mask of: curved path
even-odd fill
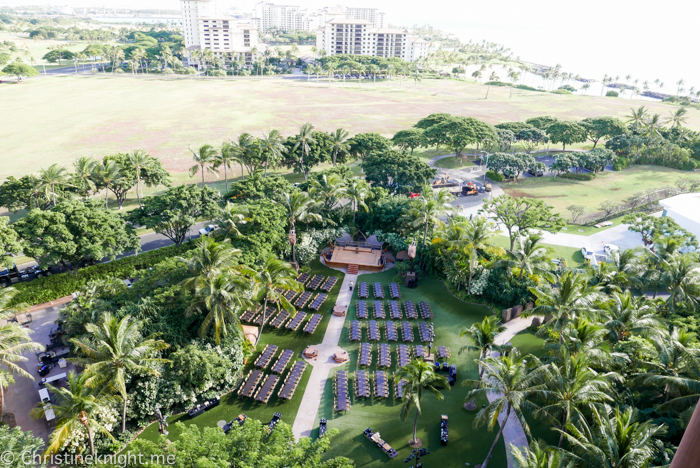
[[[516,468],[515,461],[511,454],[511,444],[521,450],[529,446],[527,437],[521,424],[517,417],[512,413],[503,431],[503,436],[508,464],[508,468]],[[518,333],[529,327],[532,323],[533,317],[524,318],[518,317],[504,324],[506,330],[496,337],[496,344],[506,344]],[[497,394],[488,394],[487,397],[490,403],[503,395]],[[498,419],[500,425],[504,425],[505,415],[500,415]],[[496,357],[500,355],[498,352],[493,352],[492,356]]]

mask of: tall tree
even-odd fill
[[[530,430],[522,409],[531,410],[535,407],[530,401],[543,395],[544,384],[538,382],[538,374],[534,372],[528,372],[527,363],[520,355],[517,349],[513,348],[507,356],[489,357],[478,361],[479,365],[484,367],[484,378],[478,381],[468,380],[466,384],[477,388],[470,391],[466,399],[491,395],[495,398],[479,411],[475,417],[474,424],[476,428],[486,425],[489,431],[493,430],[499,418],[503,415],[503,421],[481,467],[486,468],[496,446],[512,413],[519,420],[526,434],[530,436]]]
[[[415,228],[423,228],[423,234],[422,249],[425,249],[426,240],[429,228],[442,225],[443,221],[440,219],[448,213],[454,211],[454,206],[450,204],[452,196],[445,188],[425,194],[418,198],[414,199],[406,215],[411,221],[411,226]]]
[[[361,208],[365,211],[370,210],[364,200],[367,198],[370,192],[370,188],[366,181],[359,179],[354,179],[347,185],[346,196],[350,199],[353,212],[353,226],[355,223],[355,218],[357,211]]]
[[[63,187],[69,185],[69,176],[65,168],[61,167],[56,164],[52,164],[49,168],[40,170],[38,176],[42,186],[51,197],[54,208],[56,205],[56,187]]]
[[[91,191],[96,191],[95,179],[97,176],[96,172],[97,166],[97,162],[92,158],[83,156],[78,158],[74,163],[74,172],[72,175],[72,183],[81,193],[84,199],[86,199]]]
[[[217,155],[215,165],[217,168],[223,166],[224,170],[225,186],[226,194],[229,190],[227,170],[231,168],[231,165],[235,162],[240,162],[238,154],[237,147],[233,144],[228,142],[223,144],[220,151]],[[241,171],[242,175],[243,177],[243,171]]]
[[[393,136],[392,140],[393,144],[405,150],[410,149],[410,154],[413,155],[414,149],[421,146],[425,143],[424,134],[424,130],[419,128],[411,128],[404,130],[400,130]]]
[[[147,169],[152,163],[152,159],[147,152],[141,149],[137,149],[127,155],[127,159],[131,167],[136,172],[136,190],[139,207],[142,207],[141,196],[142,198],[141,185],[141,171]]]
[[[344,153],[348,151],[350,147],[348,143],[348,138],[349,134],[346,130],[342,128],[338,128],[335,132],[331,133],[333,157],[332,158],[333,166],[335,166],[338,155]]]
[[[415,412],[412,437],[410,444],[417,445],[418,441],[416,435],[418,416],[421,412],[421,400],[424,393],[428,392],[432,394],[440,401],[444,401],[444,395],[437,388],[444,388],[451,391],[451,388],[446,378],[442,375],[436,373],[432,364],[419,359],[415,359],[407,365],[397,370],[394,376],[396,386],[404,380],[403,392],[401,396],[403,403],[401,408],[400,417],[401,421],[405,422],[411,410],[415,408]]]
[[[189,174],[192,178],[196,173],[201,171],[201,186],[204,187],[204,177],[205,167],[208,172],[218,175],[218,171],[215,167],[217,160],[218,153],[212,145],[207,144],[202,146],[196,151],[190,149],[193,156],[193,159],[196,164],[189,168]]]
[[[125,178],[122,170],[122,166],[113,160],[105,159],[102,163],[97,166],[96,173],[100,185],[105,187],[105,209],[108,209],[108,200],[109,192],[115,185],[119,185],[123,182]]]
[[[81,337],[72,339],[71,343],[77,347],[80,357],[71,359],[77,364],[85,368],[84,372],[89,376],[85,383],[89,386],[116,390],[122,400],[122,432],[126,431],[126,414],[128,402],[127,377],[137,374],[159,375],[158,371],[154,368],[154,364],[161,364],[167,361],[156,356],[164,349],[168,347],[166,343],[152,336],[143,337],[140,331],[144,323],[127,315],[119,320],[108,312],[103,315],[100,324],[91,323],[86,325],[87,334]]]
[[[304,286],[296,281],[297,273],[295,269],[288,263],[278,259],[273,256],[269,256],[259,268],[245,268],[241,270],[243,275],[247,276],[251,282],[252,294],[256,301],[263,301],[263,318],[259,333],[256,339],[256,346],[259,342],[266,322],[265,317],[267,310],[268,303],[273,303],[289,312],[292,316],[296,314],[296,310],[293,304],[285,298],[281,291],[287,290],[298,291],[304,291]]]
[[[306,121],[300,128],[297,141],[293,148],[293,151],[300,150],[301,156],[301,164],[302,168],[304,165],[303,158],[305,154],[308,157],[310,149],[310,144],[317,142],[315,141],[313,134],[314,126]],[[304,180],[307,180],[308,176],[308,172],[304,172]]]
[[[50,384],[46,385],[52,396],[51,407],[56,417],[56,427],[52,433],[44,455],[54,454],[60,451],[68,440],[74,436],[74,432],[84,430],[87,435],[91,456],[95,456],[94,438],[95,432],[99,432],[114,441],[114,437],[110,433],[108,429],[103,426],[95,416],[99,409],[110,403],[113,398],[107,395],[99,393],[99,389],[89,385],[89,381],[92,377],[89,373],[85,372],[78,374],[74,371],[70,371],[67,378],[67,387],[55,387]],[[37,419],[45,417],[45,406],[41,402],[32,410],[31,415]]]
[[[275,167],[281,158],[283,153],[286,152],[286,148],[283,143],[284,139],[277,130],[273,129],[268,132],[260,141],[261,147],[266,155],[264,177],[267,176],[268,167]]]
[[[492,351],[503,352],[507,347],[496,344],[496,339],[498,335],[506,330],[506,329],[495,315],[485,316],[481,322],[476,322],[469,327],[461,327],[459,337],[468,337],[473,344],[465,346],[463,349],[472,352],[479,352],[478,360],[484,360]],[[475,397],[466,404],[469,409],[475,409]],[[479,380],[481,380],[485,369],[479,365]]]
[[[286,193],[283,204],[287,211],[287,215],[290,228],[290,236],[295,230],[296,222],[305,222],[316,221],[320,222],[323,218],[319,214],[314,212],[314,201],[306,192],[296,189],[290,193]],[[295,252],[295,245],[292,245],[292,259],[296,263]]]
[[[588,137],[588,132],[584,126],[576,122],[560,121],[554,123],[547,127],[546,132],[550,139],[554,143],[563,143],[563,149],[566,150],[566,145],[584,142]]]

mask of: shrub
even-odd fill
[[[14,284],[14,288],[18,291],[9,305],[23,304],[32,305],[52,301],[71,294],[79,290],[90,281],[111,278],[117,278],[121,279],[132,278],[137,275],[137,271],[149,268],[171,257],[181,255],[195,247],[191,241],[178,246],[174,245],[126,257],[106,263],[102,263],[80,269],[77,274],[63,273],[56,274],[46,277],[38,278],[30,282]]]
[[[504,180],[505,176],[499,173],[497,173],[493,171],[487,171],[486,176],[488,178],[495,182],[500,182]]]
[[[607,97],[619,97],[619,93],[617,91],[609,90],[611,91],[607,91],[606,94]]]
[[[543,91],[530,86],[521,84],[519,85],[514,86],[514,88],[532,91]]]
[[[509,84],[504,82],[498,81],[490,81],[485,83],[486,85],[495,86],[510,86]]]
[[[567,90],[573,93],[577,91],[573,86],[569,85],[563,85],[558,88],[558,90]]]
[[[591,173],[564,173],[559,176],[559,177],[569,179],[584,181],[589,181],[594,179],[595,178],[595,174]]]
[[[556,89],[558,90],[551,91],[551,93],[556,94],[560,94],[564,95],[565,94],[572,94],[571,91],[570,91],[566,89]]]
[[[613,170],[616,171],[620,171],[630,166],[631,163],[630,163],[629,159],[623,157],[619,157],[616,161],[613,166]]]

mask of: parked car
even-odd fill
[[[532,168],[527,171],[528,173],[529,174],[535,177],[542,177],[544,174],[544,170],[543,170],[539,168]]]
[[[207,236],[218,229],[219,227],[216,225],[209,225],[199,230],[199,234],[203,236]]]
[[[582,256],[583,254],[584,259],[590,260],[594,255],[593,251],[589,249],[586,247],[582,247],[581,250]]]
[[[604,251],[607,256],[610,256],[614,251],[618,251],[620,250],[619,247],[613,244],[605,244],[604,247]]]

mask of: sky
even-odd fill
[[[454,34],[464,41],[488,41],[503,44],[523,60],[551,66],[561,63],[563,71],[575,73],[587,78],[601,80],[605,74],[621,77],[622,82],[627,75],[652,83],[657,78],[666,84],[661,91],[675,93],[677,80],[684,79],[686,89],[692,86],[700,90],[700,62],[697,58],[700,40],[695,23],[700,15],[700,2],[692,0],[667,0],[663,2],[644,0],[590,0],[583,2],[552,0],[500,0],[472,2],[461,0],[367,0],[342,2],[338,0],[266,0],[275,3],[295,4],[313,9],[339,4],[373,7],[385,12],[388,23],[398,26],[407,26],[428,24]],[[110,7],[179,9],[179,0],[27,0],[0,0],[0,5],[44,4],[86,7],[106,5]],[[225,6],[236,6],[245,11],[252,11],[255,0],[219,0]]]

